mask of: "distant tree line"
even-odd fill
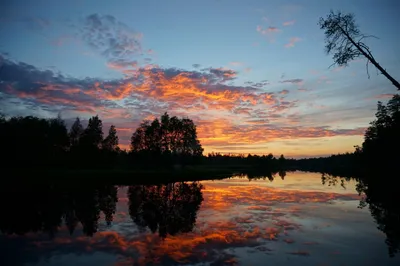
[[[132,134],[129,151],[121,150],[119,146],[119,140],[116,127],[112,125],[108,128],[108,133],[104,136],[102,120],[96,115],[90,118],[86,127],[84,129],[80,118],[76,118],[69,130],[61,117],[47,119],[30,116],[22,117],[0,117],[0,140],[3,169],[36,169],[40,170],[59,169],[127,169],[138,168],[149,169],[182,167],[192,165],[203,165],[204,167],[237,169],[245,167],[260,171],[276,172],[284,170],[286,160],[283,155],[276,159],[272,154],[260,156],[256,155],[224,155],[217,153],[213,153],[203,156],[203,149],[197,135],[196,125],[190,118],[180,118],[164,113],[161,117],[150,121],[143,121]]]
[[[196,163],[202,155],[203,149],[197,137],[196,127],[191,119],[186,118],[170,117],[166,112],[159,120],[145,121],[133,132],[129,152],[121,151],[116,127],[111,125],[106,136],[104,137],[102,120],[96,115],[90,118],[85,129],[82,125],[81,121],[78,117],[68,131],[66,125],[60,117],[49,119],[39,118],[31,116],[7,118],[3,116],[0,117],[0,140],[3,168],[35,168],[39,169],[60,168],[107,168],[126,167],[130,165],[154,166],[163,165],[172,165],[177,163],[186,164]]]

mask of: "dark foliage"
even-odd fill
[[[203,149],[197,137],[196,127],[192,120],[185,118],[180,119],[175,116],[171,117],[166,113],[158,120],[157,118],[152,121],[144,121],[134,133],[131,138],[131,153],[137,163],[144,164],[149,163],[153,164],[156,163],[166,165],[180,164],[183,165],[195,163],[202,157]]]
[[[179,233],[186,233],[192,231],[196,221],[198,211],[203,200],[202,192],[203,186],[198,182],[187,183],[183,182],[171,183],[165,185],[143,186],[143,185],[130,186],[128,191],[129,205],[129,213],[132,219],[137,225],[143,229],[147,227],[154,233],[158,232],[159,236],[164,238],[168,235],[175,235]]]
[[[42,173],[50,171],[65,170],[77,171],[82,170],[90,170],[97,171],[108,170],[145,171],[158,169],[164,171],[176,170],[195,165],[199,166],[201,172],[208,169],[212,172],[229,173],[246,173],[252,176],[256,176],[268,172],[271,177],[273,173],[285,170],[286,160],[282,154],[278,160],[272,154],[260,156],[248,154],[248,156],[224,155],[213,153],[203,157],[203,149],[198,139],[195,125],[192,120],[185,118],[171,117],[166,113],[159,119],[142,122],[132,135],[130,151],[123,151],[118,147],[119,141],[116,127],[111,125],[105,138],[103,136],[103,128],[101,119],[97,116],[90,117],[86,128],[83,127],[80,119],[76,118],[68,133],[65,123],[60,117],[53,119],[43,119],[29,116],[25,117],[0,118],[1,152],[4,158],[1,162],[2,166],[6,171],[25,170],[36,170]]]
[[[116,207],[117,197],[117,190],[116,186],[93,184],[82,184],[76,185],[56,183],[36,184],[4,185],[0,187],[0,207],[3,213],[7,214],[7,219],[0,219],[0,229],[2,233],[23,235],[29,232],[43,232],[47,233],[52,237],[58,232],[61,226],[65,225],[68,229],[72,236],[79,223],[82,227],[82,232],[91,237],[97,231],[101,212],[103,213],[107,224],[112,222]],[[18,199],[10,201],[9,197],[18,195]]]

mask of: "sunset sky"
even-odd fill
[[[170,115],[187,116],[195,121],[204,152],[263,153],[284,154],[288,157],[302,157],[317,156],[353,150],[353,146],[361,144],[364,130],[373,119],[378,99],[385,102],[396,91],[395,87],[370,65],[370,80],[366,72],[365,59],[354,60],[347,68],[329,67],[334,61],[324,51],[324,35],[317,25],[319,17],[326,15],[330,9],[354,12],[361,31],[380,38],[366,40],[375,58],[393,77],[400,79],[399,19],[400,1],[391,0],[317,1],[241,1],[237,0],[183,1],[87,1],[83,0],[57,1],[4,0],[0,4],[0,112],[9,115],[33,115],[41,117],[53,117],[59,114],[70,124],[77,115],[85,122],[90,116],[98,114],[103,121],[105,133],[111,124],[116,124],[122,148],[127,148],[131,134],[142,119],[151,119],[167,111]]]

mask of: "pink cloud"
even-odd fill
[[[287,21],[283,23],[283,26],[290,26],[295,24],[295,20],[290,20],[292,21]]]
[[[267,36],[270,42],[274,42],[275,41],[274,34],[276,34],[280,32],[281,30],[279,28],[270,26],[271,27],[265,28],[261,27],[263,26],[258,25],[256,29],[260,34]]]
[[[295,46],[295,43],[299,42],[300,40],[301,42],[301,38],[297,37],[292,37],[291,39],[290,37],[289,43],[285,44],[286,49],[287,48],[291,48]]]

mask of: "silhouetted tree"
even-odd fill
[[[101,146],[103,139],[102,122],[97,115],[90,118],[87,127],[84,131],[81,138],[81,145],[87,149],[97,149],[101,148]]]
[[[380,102],[379,101],[375,120],[370,123],[370,127],[366,130],[362,147],[362,157],[367,160],[367,163],[373,163],[378,165],[387,167],[390,166],[394,166],[398,164],[400,157],[398,152],[400,148],[400,95],[394,95],[388,102],[387,107]]]
[[[79,117],[77,117],[70,130],[69,135],[70,140],[71,148],[76,147],[79,145],[79,141],[83,133],[83,127],[80,121]]]
[[[361,56],[364,56],[367,60],[367,73],[369,78],[368,69],[368,64],[371,63],[388,79],[395,85],[399,91],[400,89],[400,83],[387,73],[387,71],[378,64],[367,45],[362,40],[369,37],[374,37],[374,36],[362,34],[355,22],[355,15],[350,13],[346,14],[342,14],[340,11],[336,12],[331,11],[329,15],[325,18],[320,18],[319,23],[320,28],[325,31],[326,50],[327,54],[333,53],[334,64],[341,66],[347,66],[348,62]]]
[[[102,147],[104,150],[114,152],[119,150],[118,143],[119,145],[119,139],[117,135],[117,131],[114,125],[111,125],[109,131],[108,136],[103,140]]]
[[[180,119],[175,116],[170,117],[166,112],[159,121],[156,117],[152,122],[148,121],[143,121],[133,134],[131,138],[131,153],[151,155],[152,159],[156,161],[156,158],[166,158],[170,156],[180,159],[180,163],[187,163],[187,158],[193,158],[202,156],[203,149],[197,137],[196,127],[191,119],[185,118]]]

